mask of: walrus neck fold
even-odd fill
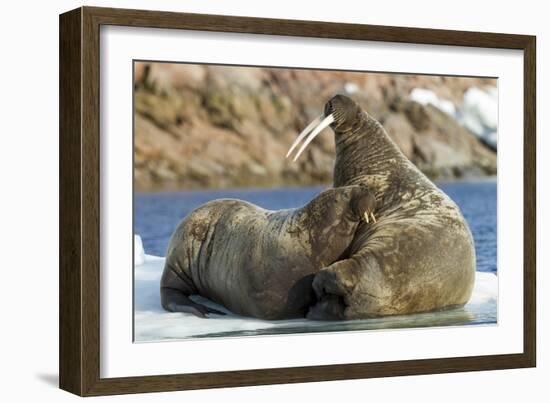
[[[336,156],[334,171],[334,186],[339,187],[347,185],[364,183],[368,176],[386,177],[406,163],[406,159],[400,150],[389,137],[380,123],[363,111],[357,122],[353,127],[345,131],[335,130]]]

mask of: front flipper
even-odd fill
[[[346,259],[335,263],[323,269],[316,274],[312,284],[312,286],[317,298],[316,304],[310,308],[306,318],[313,320],[345,320],[346,298],[353,290],[357,281],[356,269],[357,270],[356,262],[351,259]]]
[[[323,321],[342,320],[345,318],[344,315],[345,305],[342,297],[327,294],[322,297],[316,304],[311,307],[308,312],[306,317],[310,320]]]
[[[351,259],[346,259],[337,262],[319,271],[315,276],[312,285],[318,299],[322,299],[323,296],[327,294],[331,294],[344,297],[350,294],[353,290],[358,280],[358,276],[357,263]]]
[[[207,318],[209,314],[225,315],[225,313],[198,303],[193,301],[182,292],[178,290],[170,288],[162,287],[160,291],[161,295],[161,303],[164,309],[171,312],[175,312],[190,313],[201,318]]]

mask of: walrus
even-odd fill
[[[373,215],[375,199],[367,187],[358,185],[326,190],[301,208],[275,211],[266,210],[245,201],[232,199],[222,199],[209,202],[194,210],[178,225],[169,242],[164,270],[161,279],[161,304],[167,311],[191,313],[199,317],[223,313],[195,302],[188,297],[196,293],[222,305],[236,314],[270,320],[304,317],[312,304],[316,301],[312,285],[314,274],[324,267],[330,267],[349,246],[360,222],[375,223],[377,218]]]
[[[457,205],[433,183],[404,155],[390,138],[380,123],[349,98],[342,95],[336,95],[325,104],[324,113],[300,134],[289,150],[288,156],[303,138],[307,137],[294,159],[295,161],[311,141],[326,127],[330,126],[334,133],[336,152],[333,177],[334,186],[366,185],[375,194],[377,222],[370,225],[360,225],[346,255],[340,260],[322,269],[316,274],[312,285],[318,301],[308,312],[307,317],[313,319],[354,319],[432,311],[463,306],[471,297],[475,276],[475,250],[472,234]]]

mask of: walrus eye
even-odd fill
[[[334,122],[333,114],[330,114],[321,121],[322,115],[309,124],[300,134],[291,147],[286,155],[287,159],[294,149],[307,134],[307,133],[311,132],[293,159],[294,163],[309,144],[318,134],[332,123]]]

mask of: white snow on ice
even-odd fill
[[[299,332],[334,331],[414,327],[458,325],[480,323],[496,323],[496,305],[498,289],[497,276],[491,273],[477,272],[475,286],[472,297],[464,308],[438,312],[353,321],[339,322],[319,322],[300,319],[277,321],[268,321],[238,316],[200,296],[192,296],[193,300],[225,312],[226,316],[214,315],[207,319],[198,318],[190,314],[166,312],[160,305],[160,281],[165,259],[161,257],[151,256],[144,253],[140,237],[136,235],[134,243],[135,253],[134,282],[134,337],[136,342],[169,340],[193,337],[236,336],[266,334],[279,334]]]
[[[138,235],[134,235],[134,265],[136,266],[143,265],[145,262],[145,254],[141,237]]]

